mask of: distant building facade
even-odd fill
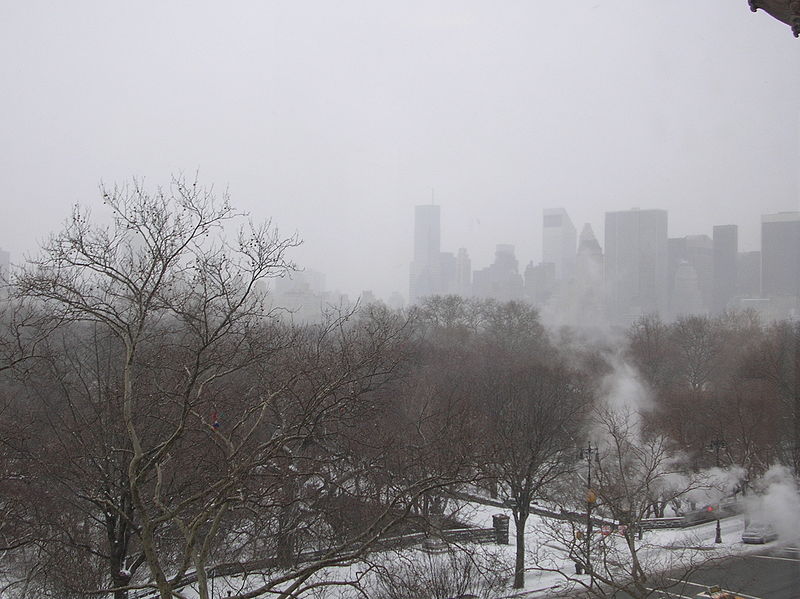
[[[586,223],[579,238],[576,261],[574,283],[569,290],[574,297],[571,323],[580,326],[596,326],[602,321],[605,303],[605,293],[603,284],[604,276],[604,259],[603,252],[590,224]]]
[[[663,210],[634,210],[607,212],[605,216],[605,279],[610,321],[617,324],[629,324],[642,315],[650,313],[666,314],[668,301],[667,211]]]
[[[472,295],[472,272],[471,261],[468,253],[465,248],[459,248],[456,257],[456,271],[455,288],[454,293],[463,297],[467,297]]]
[[[326,291],[326,278],[324,274],[318,271],[310,270],[295,271],[285,277],[274,279],[272,283],[274,286],[267,298],[268,302],[272,307],[280,308],[279,314],[285,318],[298,322],[320,322],[323,318],[326,311],[332,308],[346,307],[351,304],[347,296],[339,293]],[[362,303],[369,303],[375,300],[371,292],[365,292],[362,297]]]
[[[413,258],[410,269],[409,301],[413,304],[423,297],[442,293],[442,274],[440,206],[436,205],[420,205],[415,207],[414,234],[414,245]]]
[[[697,315],[705,313],[705,306],[700,287],[698,274],[694,266],[688,260],[683,260],[677,267],[673,280],[673,284],[670,301],[670,306],[673,318],[684,316]]]
[[[719,315],[732,306],[737,290],[738,227],[734,225],[718,225],[713,227],[713,275],[712,298],[712,312]]]
[[[555,265],[546,261],[534,266],[532,261],[527,266],[524,272],[524,295],[527,300],[534,305],[541,307],[548,302],[556,289],[555,270]]]
[[[782,213],[762,215],[761,238],[761,292],[763,297],[775,298],[780,297],[800,297],[800,212],[782,212]]]
[[[509,244],[497,244],[494,263],[489,267],[473,272],[473,291],[475,296],[482,298],[492,298],[503,301],[519,300],[523,298],[523,281],[518,270],[518,264],[515,254],[514,246]]]
[[[761,277],[761,251],[751,251],[749,252],[740,252],[737,256],[737,261],[736,294],[738,298],[752,299],[760,297]]]
[[[668,239],[668,280],[670,311],[673,316],[693,314],[705,314],[709,312],[712,301],[714,264],[713,241],[706,235],[689,235],[684,237]],[[694,296],[693,286],[697,287],[700,297],[698,302]]]
[[[557,281],[565,281],[570,279],[574,274],[576,258],[577,232],[564,207],[543,210],[543,224],[542,243],[543,255],[542,262],[554,264],[555,271],[555,277]]]

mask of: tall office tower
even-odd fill
[[[692,314],[702,314],[707,312],[712,301],[713,277],[713,241],[706,235],[690,235],[680,238],[668,238],[668,286],[670,302],[670,311],[673,316]],[[698,303],[693,296],[691,301],[686,301],[687,286],[696,285],[700,294],[700,300]],[[680,286],[676,279],[681,278]],[[691,271],[687,269],[685,263],[690,267]]]
[[[440,225],[440,205],[420,205],[415,207],[414,252],[410,271],[410,278],[409,301],[413,304],[423,297],[442,293],[441,276]]]
[[[586,223],[581,233],[576,258],[576,279],[593,278],[599,275],[602,280],[603,266],[603,254],[602,249],[594,234],[593,230],[590,224]]]
[[[472,275],[471,262],[466,248],[459,248],[456,257],[456,286],[455,293],[463,297],[467,297],[472,295]]]
[[[607,212],[605,218],[605,277],[609,314],[613,322],[628,325],[641,315],[651,313],[667,314],[667,280],[668,276],[667,251],[667,212],[663,210],[644,210],[634,209],[629,211]]]
[[[486,298],[492,298],[501,301],[520,300],[523,296],[523,281],[518,271],[518,264],[514,251],[514,245],[500,244],[496,246],[495,262],[488,267],[474,272],[473,277],[473,292],[477,297]]]
[[[557,281],[569,280],[574,274],[576,255],[577,233],[565,209],[560,208],[545,209],[543,213],[543,255],[542,262],[555,264],[555,275]]]
[[[699,282],[699,278],[693,265],[688,260],[683,260],[678,266],[675,273],[671,292],[670,303],[670,310],[673,317],[702,314],[705,309]]]
[[[668,292],[671,293],[675,278],[678,268],[683,262],[687,261],[687,248],[686,237],[680,237],[676,238],[668,238]]]
[[[742,298],[756,298],[760,297],[761,266],[761,252],[757,251],[738,253],[737,260],[736,295]]]
[[[686,236],[686,244],[687,260],[694,270],[697,276],[697,283],[701,296],[701,312],[707,312],[712,304],[714,261],[713,241],[708,235],[702,234],[700,235],[690,235]]]
[[[440,281],[439,294],[452,294],[456,293],[457,268],[457,257],[451,252],[440,252]]]
[[[738,225],[718,225],[713,227],[713,275],[712,298],[712,309],[714,314],[721,314],[728,308],[736,295],[737,279],[738,233]]]
[[[596,326],[602,321],[604,304],[603,274],[604,270],[604,259],[602,249],[593,232],[591,225],[586,223],[580,235],[578,245],[574,283],[569,295],[575,296],[565,298],[568,303],[574,302],[572,322],[578,326]]]
[[[556,287],[555,276],[555,266],[551,263],[539,263],[535,267],[531,261],[527,266],[524,272],[524,294],[528,301],[537,306],[543,306],[550,298],[554,292]]]
[[[784,212],[776,214],[762,215],[761,240],[761,296],[767,298],[790,297],[800,297],[800,212]]]

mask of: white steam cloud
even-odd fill
[[[772,525],[783,539],[793,541],[800,537],[800,499],[797,483],[788,468],[782,465],[774,465],[765,473],[763,477],[753,483],[752,488],[755,493],[748,496],[746,500],[746,515],[752,523],[760,523]]]

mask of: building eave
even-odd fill
[[[795,37],[800,37],[800,0],[748,0],[750,8],[753,12],[761,9],[776,19],[790,26]]]

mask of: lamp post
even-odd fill
[[[721,463],[720,460],[720,450],[727,448],[726,442],[720,438],[714,438],[706,447],[706,449],[715,453],[715,464],[718,469]],[[720,517],[720,513],[719,506],[717,506],[716,532],[715,537],[715,543],[719,544],[722,543]]]
[[[591,481],[591,468],[592,456],[597,454],[598,449],[592,446],[590,441],[586,448],[581,449],[579,454],[581,459],[586,459],[588,468],[587,473],[587,510],[585,547],[586,563],[586,568],[587,572],[590,576],[590,589],[593,582],[593,574],[590,560],[591,538],[592,523],[591,516],[591,512],[593,505],[596,501],[596,496],[592,488]]]

